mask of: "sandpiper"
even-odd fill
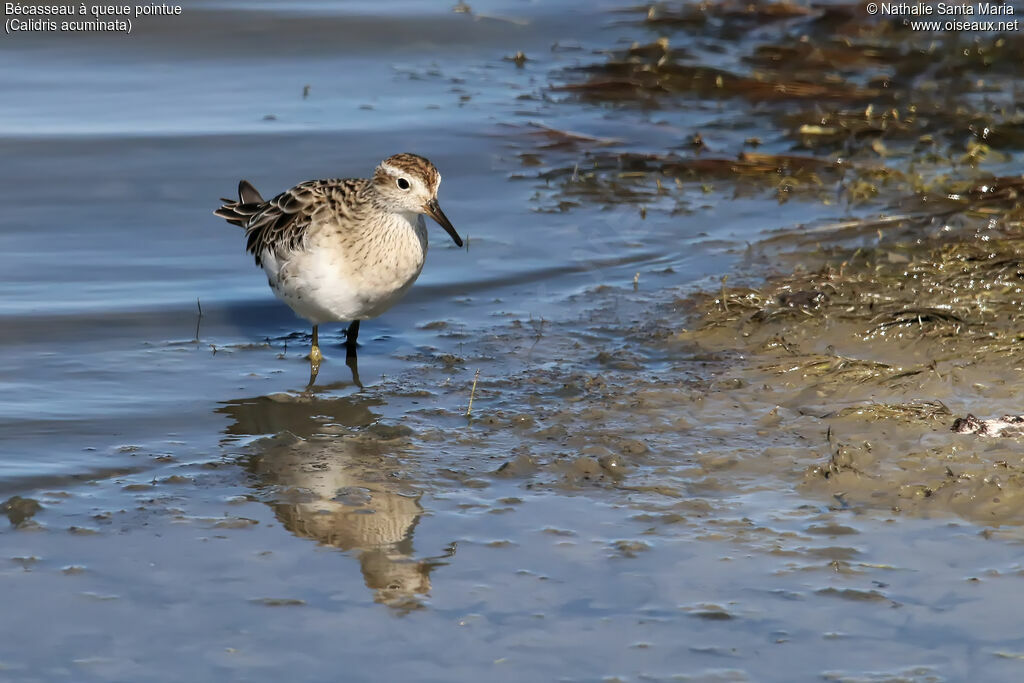
[[[388,157],[377,166],[371,179],[325,179],[303,182],[267,201],[247,180],[240,180],[237,200],[221,199],[226,203],[213,213],[246,230],[247,248],[267,276],[271,289],[298,315],[312,323],[311,385],[315,380],[323,357],[318,344],[318,326],[325,322],[352,321],[346,332],[347,357],[354,362],[360,321],[378,316],[393,306],[410,288],[422,270],[429,242],[423,215],[428,215],[445,229],[457,245],[462,247],[462,240],[438,204],[437,193],[442,176],[431,162],[421,156],[405,153]]]

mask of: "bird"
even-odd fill
[[[350,321],[346,334],[346,358],[359,385],[355,361],[360,321],[379,316],[399,301],[417,279],[423,267],[428,247],[425,215],[437,222],[460,248],[464,243],[436,199],[442,175],[426,157],[402,152],[380,161],[370,178],[335,178],[304,181],[266,201],[248,180],[239,181],[237,201],[225,198],[214,214],[245,230],[248,250],[265,273],[271,290],[299,316],[312,323],[310,386],[315,382],[323,356],[318,343],[318,326],[324,323]]]

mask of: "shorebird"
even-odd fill
[[[214,214],[246,230],[247,248],[266,275],[272,291],[298,315],[312,323],[311,368],[310,385],[315,381],[323,356],[318,345],[318,326],[326,322],[351,321],[346,331],[347,359],[358,384],[355,357],[360,321],[379,316],[394,305],[407,292],[422,271],[429,241],[423,215],[429,216],[445,229],[458,247],[464,243],[438,204],[437,193],[442,175],[425,157],[404,153],[389,157],[379,164],[370,179],[325,179],[303,182],[266,201],[247,179],[239,181],[237,202],[229,199]]]

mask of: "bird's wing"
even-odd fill
[[[326,210],[335,215],[349,215],[354,196],[360,194],[367,181],[352,179],[309,180],[285,191],[265,202],[252,185],[245,180],[239,184],[239,202],[225,204],[216,214],[245,229],[247,237],[247,250],[254,255],[257,265],[261,265],[261,255],[267,251],[278,253],[299,249],[313,224]]]
[[[260,205],[244,225],[247,236],[247,250],[255,256],[257,263],[260,263],[260,255],[266,251],[276,253],[298,249],[301,245],[318,207],[318,201],[323,195],[321,185],[323,181],[309,181],[295,186]]]

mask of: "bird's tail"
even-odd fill
[[[256,213],[265,203],[264,199],[251,183],[244,179],[239,182],[238,193],[238,202],[227,198],[220,198],[224,203],[214,214],[225,219],[232,224],[243,227],[247,224],[250,217]]]

